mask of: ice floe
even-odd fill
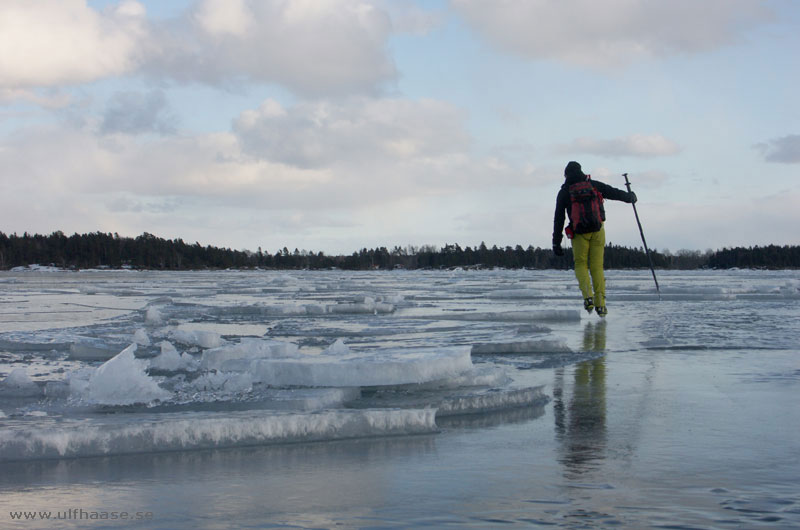
[[[230,370],[235,369],[244,370],[248,368],[250,362],[258,359],[271,358],[295,358],[300,357],[299,349],[295,344],[269,339],[243,338],[237,343],[213,348],[204,351],[199,365],[206,370]]]
[[[96,369],[91,375],[85,390],[87,400],[91,403],[103,405],[119,405],[148,404],[169,399],[172,394],[162,388],[144,371],[147,364],[145,360],[135,358],[136,345],[132,344],[117,355]]]
[[[101,456],[149,452],[260,445],[274,443],[301,442],[380,436],[389,436],[431,433],[436,432],[435,409],[395,410],[331,410],[307,413],[286,413],[271,411],[259,411],[229,412],[224,415],[209,413],[166,413],[141,417],[132,423],[110,418],[93,421],[63,421],[56,424],[45,423],[0,430],[0,461],[72,457]]]
[[[170,372],[181,371],[196,371],[199,367],[199,360],[187,353],[179,353],[175,347],[167,341],[160,342],[160,354],[149,360],[149,368],[157,370]]]
[[[404,350],[382,350],[379,355],[359,355],[343,358],[339,356],[323,355],[294,359],[258,359],[251,362],[250,369],[254,380],[272,386],[347,387],[394,385],[414,383],[422,383],[459,376],[473,369],[469,347],[451,347],[425,350],[408,351]]]

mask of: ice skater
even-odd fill
[[[558,256],[565,255],[562,247],[563,229],[572,242],[575,275],[584,299],[584,307],[590,314],[593,310],[603,318],[607,313],[603,264],[604,257],[605,237],[604,224],[605,220],[604,199],[635,203],[637,199],[635,193],[618,189],[599,181],[591,180],[589,175],[583,174],[580,163],[570,160],[564,171],[565,180],[558,193],[554,218],[553,251]],[[564,230],[564,221],[568,214],[570,223]]]

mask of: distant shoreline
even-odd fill
[[[570,269],[556,269],[520,267],[513,268],[501,267],[470,266],[428,267],[412,269],[407,269],[400,267],[393,269],[345,269],[337,267],[325,268],[266,268],[258,267],[236,268],[167,269],[120,267],[115,268],[102,266],[85,268],[63,268],[50,265],[31,264],[26,266],[19,266],[9,269],[0,269],[0,273],[46,273],[113,272],[223,272],[273,272],[296,271],[380,271],[384,272],[401,271],[481,271],[504,270],[550,271]],[[655,271],[733,271],[737,270],[758,271],[775,271],[800,270],[800,267],[769,268],[765,267],[741,267],[719,268],[702,267],[694,269],[660,268],[656,266]],[[622,268],[606,267],[606,270],[649,271],[648,267],[634,267]]]
[[[221,270],[230,269],[309,270],[340,269],[344,270],[441,269],[490,269],[494,268],[548,270],[566,270],[572,267],[571,249],[567,248],[564,256],[558,257],[548,248],[526,246],[489,247],[484,243],[474,248],[451,243],[439,248],[433,246],[362,249],[349,255],[327,255],[321,252],[282,249],[273,254],[260,250],[254,252],[185,243],[182,239],[168,240],[146,233],[134,238],[99,232],[66,236],[62,231],[47,235],[6,235],[0,231],[0,270],[6,271],[19,267],[51,267],[63,270],[106,269],[119,270]],[[763,246],[727,248],[706,252],[682,250],[675,254],[653,250],[651,256],[655,268],[665,270],[727,269],[735,268],[779,270],[800,268],[800,246]],[[648,269],[649,263],[645,250],[610,244],[605,248],[605,269]]]

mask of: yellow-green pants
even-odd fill
[[[605,240],[604,226],[599,231],[574,235],[572,242],[575,275],[578,281],[580,289],[584,299],[593,296],[594,306],[605,306],[605,285],[603,265]]]

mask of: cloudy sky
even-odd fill
[[[592,177],[621,188],[627,171],[640,200],[638,208],[650,247],[672,251],[761,244],[798,244],[800,220],[800,2],[789,0],[417,0],[0,0],[0,232],[113,232],[132,237],[142,233],[240,249],[274,251],[285,247],[346,254],[363,247],[457,243],[550,246],[555,199],[567,161],[576,159]],[[609,242],[637,247],[641,242],[630,205],[610,203],[606,230]]]

